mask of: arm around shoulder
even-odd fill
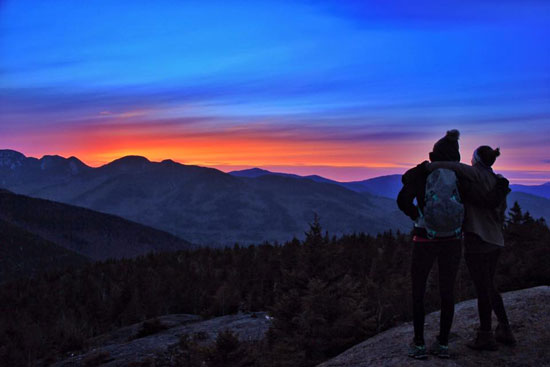
[[[428,163],[427,168],[430,172],[440,168],[448,169],[452,170],[456,173],[459,178],[464,178],[475,182],[476,175],[476,171],[474,167],[461,163],[457,162],[441,161],[436,162]]]

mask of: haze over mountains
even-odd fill
[[[144,157],[128,156],[97,168],[89,167],[74,157],[45,156],[40,159],[32,158],[11,150],[2,150],[0,154],[0,186],[21,194],[62,202],[120,216],[130,220],[169,232],[196,244],[209,245],[231,245],[237,242],[242,244],[289,240],[294,236],[301,238],[316,212],[320,217],[322,227],[332,235],[355,232],[379,233],[388,229],[409,231],[411,223],[397,208],[395,198],[401,186],[400,175],[384,176],[357,182],[338,182],[315,175],[302,177],[297,175],[271,172],[257,168],[226,173],[210,168],[180,164],[170,160],[151,162]],[[543,216],[550,221],[550,199],[513,191],[509,197],[509,206],[516,200],[535,217]]]

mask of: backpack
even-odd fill
[[[425,204],[423,212],[423,221],[429,239],[451,237],[460,235],[464,218],[464,206],[459,195],[457,178],[454,171],[447,169],[437,169],[428,175],[425,188]]]

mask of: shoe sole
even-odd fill
[[[419,355],[421,356],[413,355],[407,355],[411,358],[421,360],[429,358],[427,354],[424,355]]]
[[[434,352],[430,352],[430,354],[437,357],[441,359],[448,359],[450,358],[450,354],[445,354]]]

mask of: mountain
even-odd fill
[[[382,176],[360,181],[349,182],[343,183],[343,186],[351,190],[359,192],[368,192],[374,195],[395,199],[402,187],[401,176],[402,175],[397,174],[393,175]]]
[[[545,218],[546,222],[550,224],[550,182],[537,186],[519,185],[510,185],[512,190],[507,199],[507,203],[509,208],[517,201],[524,212],[529,211],[532,216],[537,219],[541,217]],[[318,176],[303,176],[291,175],[315,181],[335,184],[356,192],[369,193],[373,195],[385,198],[396,199],[399,192],[402,186],[400,174],[390,175],[377,177],[361,181],[345,182],[340,182],[331,180]],[[258,177],[270,175],[288,175],[283,173],[275,173],[265,170],[257,168],[247,170],[230,172],[231,174],[241,177]]]
[[[367,192],[373,195],[395,199],[402,186],[401,179],[401,175],[397,174],[377,177],[360,181],[342,182],[329,179],[316,175],[301,176],[297,175],[270,171],[258,168],[249,169],[229,172],[232,176],[239,177],[255,178],[270,175],[309,179],[316,182],[323,183],[328,183],[341,186],[356,192]]]
[[[254,168],[245,170],[229,172],[230,174],[239,177],[247,177],[254,178],[267,175],[275,175],[311,179],[312,181],[336,184],[356,192],[367,192],[373,195],[389,198],[396,199],[399,192],[402,186],[401,175],[397,174],[377,177],[360,181],[341,182],[328,179],[317,175],[303,176],[270,171],[258,168]],[[520,192],[538,196],[543,198],[550,199],[550,182],[539,185],[523,185],[515,184],[509,185],[513,192]]]
[[[122,218],[60,203],[18,195],[5,190],[0,190],[0,226],[4,255],[0,259],[13,267],[22,262],[27,262],[19,267],[36,269],[44,267],[32,264],[42,264],[49,262],[53,265],[59,262],[78,263],[85,259],[92,260],[133,257],[153,252],[172,251],[190,248],[191,244],[170,234],[132,222]],[[4,260],[9,258],[14,260]]]
[[[276,175],[281,176],[298,178],[302,178],[303,177],[295,174],[293,174],[274,172],[258,168],[250,168],[252,169],[248,169],[236,171],[227,172],[231,175],[237,177],[255,178],[267,175]]]
[[[43,271],[61,269],[71,266],[80,266],[89,262],[88,258],[84,256],[68,250],[18,226],[11,224],[0,218],[0,284],[4,281],[16,278],[22,276],[34,276]]]
[[[285,175],[260,175],[254,178],[231,175],[215,169],[181,164],[168,160],[160,162],[151,162],[142,157],[124,157],[98,168],[83,167],[77,172],[66,170],[52,170],[37,163],[46,159],[24,158],[19,157],[20,163],[12,169],[12,165],[0,167],[0,186],[21,194],[62,202],[120,216],[133,221],[166,231],[199,244],[216,245],[259,243],[265,241],[286,241],[295,236],[302,238],[315,213],[319,214],[322,227],[333,235],[352,232],[364,232],[376,234],[389,229],[409,231],[410,221],[398,209],[394,200],[352,191],[338,185],[314,181],[310,179]],[[65,160],[61,167],[68,167],[70,158]]]
[[[541,185],[510,185],[512,191],[522,192],[550,199],[550,182],[548,182]]]
[[[533,218],[537,219],[543,217],[546,221],[546,223],[550,224],[550,199],[545,198],[537,196],[522,192],[518,192],[512,191],[507,198],[507,204],[508,208],[511,208],[516,200],[521,208],[523,213],[528,211]]]

